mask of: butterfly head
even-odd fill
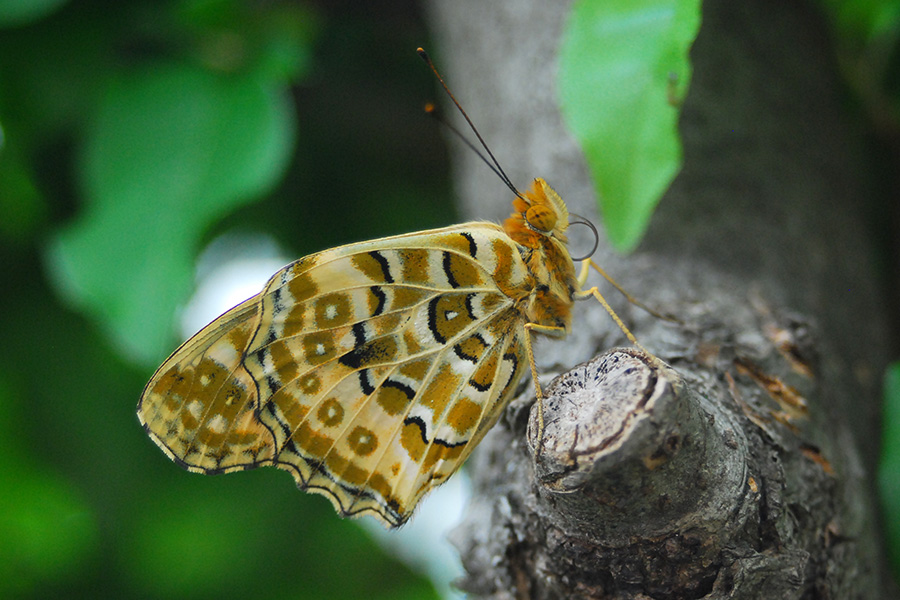
[[[532,188],[513,200],[514,210],[504,223],[504,229],[513,240],[522,245],[531,248],[537,248],[546,242],[546,238],[554,238],[564,244],[568,241],[565,233],[569,224],[568,211],[561,197],[541,178],[535,178]]]

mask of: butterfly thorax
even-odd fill
[[[513,199],[514,211],[504,223],[504,231],[523,248],[523,259],[533,280],[533,287],[522,308],[529,323],[563,329],[559,333],[564,336],[570,329],[573,297],[577,287],[575,268],[567,247],[568,211],[561,197],[541,178],[535,178],[532,189]]]

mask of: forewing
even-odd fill
[[[470,339],[464,342],[470,349],[465,353],[460,353],[458,344],[440,351],[435,358],[432,371],[437,376],[425,386],[403,419],[401,428],[390,438],[390,446],[381,458],[374,472],[392,480],[397,504],[406,510],[401,512],[405,521],[418,502],[430,489],[442,483],[457,470],[495,422],[513,394],[526,364],[523,337],[525,333],[515,313],[509,312],[485,322],[477,343]],[[356,508],[366,508],[366,503],[355,497]],[[481,341],[491,342],[482,348]]]
[[[143,391],[137,410],[139,419],[151,438],[174,461],[190,471],[208,473],[217,473],[271,464],[275,453],[274,439],[271,432],[256,418],[257,395],[255,383],[242,365],[244,352],[258,326],[259,316],[259,296],[255,296],[222,315],[191,338],[175,351],[156,372]]]
[[[276,447],[275,465],[292,472],[300,487],[326,495],[343,516],[371,512],[389,527],[404,523],[423,494],[454,472],[494,421],[511,393],[523,368],[523,320],[516,306],[517,293],[525,293],[527,273],[511,241],[495,226],[484,224],[469,225],[343,247],[299,260],[273,277],[261,297],[258,329],[247,348],[244,365],[258,386],[259,419],[273,431]]]

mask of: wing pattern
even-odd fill
[[[274,440],[269,430],[256,418],[255,410],[258,405],[256,385],[242,365],[243,351],[257,327],[259,312],[257,295],[222,315],[177,349],[159,368],[145,388],[138,406],[138,416],[146,431],[173,461],[193,472],[218,473],[271,464],[275,454]]]
[[[516,246],[498,225],[471,223],[454,227],[350,245],[312,255],[287,266],[271,279],[263,292],[214,321],[172,355],[147,386],[138,411],[147,430],[172,459],[193,471],[216,472],[273,464],[292,473],[301,488],[326,495],[344,517],[370,513],[390,527],[405,523],[423,494],[453,474],[498,417],[526,366],[523,303],[534,285]]]

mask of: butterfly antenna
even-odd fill
[[[499,162],[493,154],[468,115],[449,88],[424,49],[420,47],[416,51],[432,71],[447,94],[466,121],[471,129],[490,158],[490,162],[455,128],[451,126],[436,113],[432,105],[431,111],[426,105],[426,110],[446,125],[465,142],[467,146],[476,152],[501,179],[517,197],[522,198],[520,193],[502,168]]]
[[[450,130],[454,134],[474,153],[484,162],[486,166],[496,174],[508,187],[510,184],[504,174],[499,171],[470,140],[463,135],[461,131],[443,117],[439,109],[433,103],[426,103],[424,108],[425,112],[439,123]],[[514,193],[517,190],[513,189]]]

